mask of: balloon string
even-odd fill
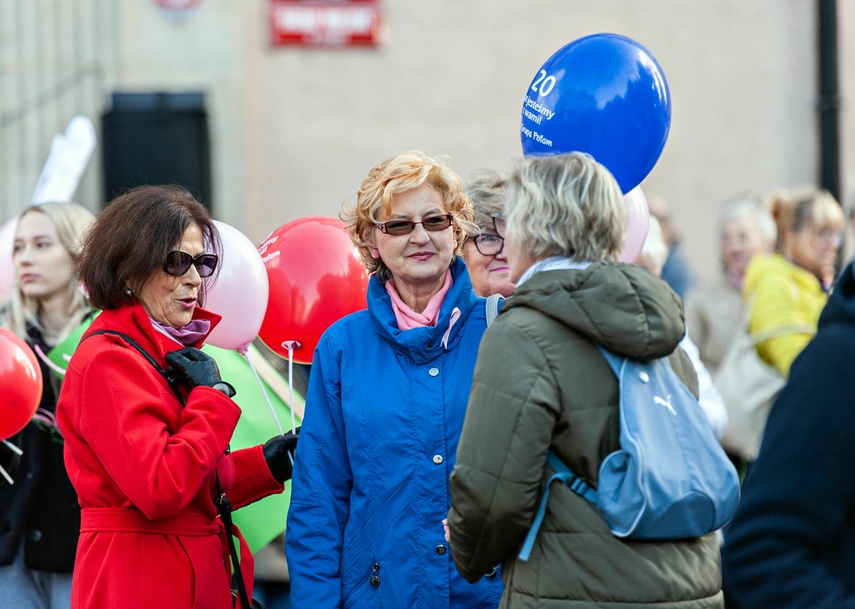
[[[293,355],[294,349],[300,347],[300,342],[291,340],[282,343],[282,346],[288,350],[289,357],[288,358],[288,379],[290,398],[289,406],[291,414],[292,434],[296,432],[296,420],[294,408],[293,373]],[[289,452],[289,457],[293,466],[293,455]]]
[[[24,453],[22,450],[10,442],[6,440],[2,440],[2,443],[10,449],[14,453],[20,456]],[[0,465],[0,473],[10,485],[14,485],[14,481],[12,478],[4,468]]]
[[[284,432],[263,384],[249,356],[249,352],[245,349],[241,350],[238,351],[244,356],[248,363],[264,396],[280,434],[284,436]]]
[[[66,372],[66,369],[60,367],[55,364],[51,361],[37,344],[33,346],[37,355],[48,367],[59,375],[64,376]]]
[[[7,440],[3,440],[2,443],[7,446],[10,450],[19,456],[23,455],[23,451],[18,447],[13,444]]]

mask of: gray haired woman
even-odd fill
[[[718,546],[714,534],[695,539],[649,542],[616,538],[595,507],[564,485],[554,485],[543,523],[528,561],[521,561],[516,555],[534,519],[546,479],[553,473],[546,460],[550,450],[589,485],[597,487],[599,466],[607,455],[619,448],[619,385],[597,344],[630,359],[646,360],[670,355],[673,368],[696,395],[696,378],[686,355],[676,348],[685,330],[680,300],[666,284],[646,269],[616,262],[625,238],[627,218],[620,190],[610,172],[586,155],[575,153],[523,160],[510,179],[505,230],[511,279],[518,286],[482,340],[456,463],[450,481],[452,507],[448,517],[451,550],[458,571],[469,581],[476,581],[501,562],[505,585],[502,607],[659,607],[706,608],[723,606]]]
[[[746,269],[756,254],[761,253],[769,254],[773,250],[777,233],[774,221],[769,211],[758,196],[752,193],[743,193],[726,202],[719,221],[719,247],[722,275],[719,279],[694,291],[686,303],[686,314],[690,336],[698,348],[701,360],[711,373],[716,372],[728,347],[735,337],[740,327],[744,327],[745,321],[742,316],[743,306],[743,287]]]
[[[514,286],[509,279],[509,271],[507,253],[504,247],[504,239],[498,233],[495,226],[495,218],[503,213],[507,188],[504,178],[493,170],[484,169],[477,172],[467,184],[466,191],[475,211],[475,221],[479,230],[476,234],[470,235],[464,243],[463,254],[474,290],[477,295],[487,297],[497,293],[507,298],[513,292]]]

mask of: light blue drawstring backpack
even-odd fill
[[[547,462],[557,473],[549,478],[534,522],[519,554],[521,560],[528,560],[539,528],[544,518],[551,483],[559,479],[578,494],[597,506],[613,534],[618,537],[649,540],[696,538],[718,529],[728,523],[734,514],[739,498],[739,483],[736,470],[725,454],[707,421],[699,403],[674,372],[667,357],[645,362],[629,360],[598,346],[618,379],[620,387],[620,449],[607,456],[600,467],[598,488],[594,489],[574,474],[550,451]]]

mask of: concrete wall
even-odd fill
[[[597,0],[388,0],[384,6],[389,39],[379,49],[338,49],[274,48],[268,45],[266,0],[206,0],[184,20],[172,19],[151,0],[115,0],[120,8],[120,49],[115,52],[116,70],[104,90],[204,90],[208,93],[214,168],[214,195],[218,218],[239,228],[257,243],[280,224],[307,215],[336,216],[343,200],[351,198],[369,168],[387,156],[415,147],[452,156],[464,178],[478,166],[507,170],[521,154],[519,131],[521,104],[528,85],[545,59],[569,41],[591,33],[607,31],[623,34],[643,43],[660,62],[671,89],[673,115],[670,137],[660,160],[641,188],[662,195],[671,204],[690,259],[705,280],[717,273],[716,220],[721,202],[732,193],[816,181],[819,177],[817,99],[816,0]],[[848,36],[855,24],[855,7],[840,1],[841,80],[845,100],[852,98],[855,46]],[[849,107],[843,106],[844,194],[855,188],[855,169],[850,161],[855,141]]]

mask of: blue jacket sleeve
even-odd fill
[[[817,337],[794,363],[788,384],[782,392],[770,415],[760,453],[745,482],[741,502],[734,520],[726,531],[723,552],[724,582],[729,604],[745,609],[756,607],[835,609],[855,608],[855,597],[851,592],[851,570],[855,556],[855,531],[851,521],[855,505],[855,417],[855,383],[852,379],[851,364],[855,357],[852,330],[838,332],[830,331]]]
[[[343,529],[348,517],[352,479],[346,446],[341,405],[341,349],[325,335],[321,340],[315,354],[306,399],[305,415],[296,452],[292,483],[292,492],[286,531],[286,551],[291,581],[291,602],[294,609],[340,608],[341,596],[339,567],[341,558]]]

